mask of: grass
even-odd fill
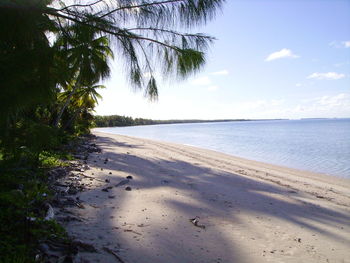
[[[63,160],[74,160],[73,156],[71,154],[64,152],[54,152],[44,151],[39,154],[39,166],[43,168],[50,168],[62,166],[67,166],[68,164]]]

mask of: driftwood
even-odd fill
[[[103,251],[104,250],[109,253],[113,255],[119,262],[124,263],[126,262],[112,250],[111,249],[107,247],[103,247]]]
[[[87,178],[93,179],[100,182],[106,182],[102,180],[97,178],[93,177],[83,174],[78,174],[80,175]]]

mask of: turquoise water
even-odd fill
[[[337,176],[350,178],[350,119],[307,119],[303,120],[250,121],[240,122],[226,122],[160,125],[104,128],[97,129],[109,133],[133,136],[190,145],[213,150],[253,160],[305,170]]]

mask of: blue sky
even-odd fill
[[[107,89],[100,92],[103,98],[96,110],[96,114],[107,115],[114,114],[156,119],[204,119],[249,118],[255,119],[268,118],[350,117],[350,0],[344,0],[258,0],[248,0],[242,1],[228,0],[215,20],[197,30],[217,38],[208,53],[207,63],[203,70],[194,76],[180,82],[164,83],[160,85],[158,102],[150,102],[143,97],[143,92],[134,92],[128,84],[117,64],[113,62],[111,79],[106,82]]]

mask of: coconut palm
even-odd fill
[[[108,59],[113,57],[113,53],[109,46],[108,38],[104,36],[99,36],[97,31],[92,28],[82,25],[76,24],[66,29],[59,35],[55,45],[58,51],[57,54],[59,61],[65,61],[63,65],[69,73],[69,78],[62,83],[62,88],[70,92],[60,109],[55,124],[57,127],[64,111],[68,105],[72,97],[78,89],[86,87],[92,87],[88,84],[96,82],[109,76],[110,70],[108,63]]]
[[[99,89],[103,89],[106,87],[102,85],[92,85],[87,87],[82,87],[76,90],[72,97],[71,95],[71,91],[69,90],[62,93],[59,96],[61,100],[66,101],[69,96],[71,96],[70,104],[66,109],[67,114],[67,119],[65,123],[63,123],[62,127],[65,131],[69,127],[74,126],[74,122],[78,119],[80,115],[84,115],[91,114],[98,103],[98,100],[103,98],[97,91]]]
[[[165,77],[184,78],[197,71],[204,65],[206,49],[214,38],[198,33],[193,33],[193,29],[213,18],[215,14],[225,1],[221,0],[69,0],[1,0],[0,5],[0,86],[1,90],[0,117],[0,149],[6,135],[12,141],[10,127],[16,129],[28,115],[38,107],[45,108],[57,104],[57,93],[70,90],[69,96],[64,101],[60,101],[58,110],[52,112],[50,119],[56,115],[55,126],[59,125],[63,113],[70,103],[72,97],[78,89],[89,86],[109,75],[108,61],[111,57],[111,45],[120,62],[123,60],[131,85],[144,90],[146,96],[151,99],[158,99],[158,88],[155,73],[160,72]]]

